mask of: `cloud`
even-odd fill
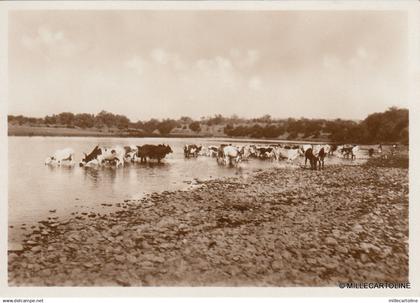
[[[160,65],[168,65],[172,67],[173,69],[178,71],[183,70],[187,67],[185,63],[180,57],[178,54],[169,52],[161,48],[154,48],[150,53],[150,55],[152,59],[152,61]]]
[[[126,61],[124,65],[128,68],[134,70],[138,75],[142,75],[144,73],[146,64],[145,60],[138,56],[135,56],[130,59]]]
[[[156,63],[164,65],[168,63],[169,61],[169,54],[164,50],[159,48],[151,51],[151,56],[152,58]]]
[[[36,52],[40,52],[44,54],[48,57],[59,56],[69,56],[75,53],[81,49],[74,43],[69,40],[62,31],[54,31],[49,28],[45,26],[40,26],[34,35],[26,35],[22,36],[21,43],[28,50]]]
[[[259,61],[261,56],[259,51],[253,49],[243,50],[235,49],[231,49],[229,53],[230,56],[237,66],[243,68],[249,68],[255,66]]]
[[[197,60],[194,67],[194,69],[199,72],[198,76],[193,70],[194,77],[196,75],[198,80],[200,76],[200,73],[209,80],[220,83],[224,86],[234,86],[236,77],[235,73],[236,73],[235,69],[232,63],[228,58],[220,56],[216,56],[218,57],[202,59]]]
[[[367,51],[364,47],[360,46],[354,50],[352,54],[348,58],[338,57],[337,55],[327,54],[322,57],[322,65],[326,70],[335,71],[338,69],[342,69],[361,68],[366,69],[371,65],[373,58],[372,54]]]
[[[239,81],[241,76],[237,69],[232,62],[230,58],[223,56],[218,56],[206,58],[199,58],[191,60],[182,57],[178,54],[160,48],[156,48],[150,51],[149,56],[134,55],[123,63],[125,67],[135,71],[138,75],[142,75],[144,79],[157,86],[164,81],[171,82],[182,86],[186,90],[192,91],[197,90],[197,85],[210,87],[211,90],[218,89],[225,89],[235,87]]]
[[[211,57],[201,57],[195,58],[182,56],[175,52],[170,51],[160,47],[152,48],[146,55],[135,55],[125,62],[125,66],[135,71],[139,75],[145,76],[154,86],[158,86],[163,81],[171,81],[179,86],[178,89],[191,92],[195,91],[199,91],[203,92],[205,86],[209,88],[208,93],[218,90],[234,89],[240,87],[247,87],[254,91],[262,90],[262,82],[260,78],[249,74],[251,67],[255,67],[259,61],[261,56],[259,51],[252,49],[233,49],[227,52]]]

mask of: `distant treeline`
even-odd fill
[[[221,135],[222,130],[225,135],[233,137],[244,137],[273,139],[278,138],[293,140],[324,138],[336,142],[372,143],[399,142],[403,144],[408,144],[408,131],[409,115],[407,109],[392,107],[385,112],[372,114],[362,121],[345,120],[339,119],[332,120],[320,119],[293,118],[285,119],[274,119],[267,115],[259,118],[251,119],[240,118],[235,115],[228,117],[217,115],[210,117],[202,117],[198,122],[188,117],[182,117],[178,119],[151,119],[147,121],[132,122],[125,116],[103,111],[95,115],[86,113],[76,114],[66,112],[41,118],[8,115],[8,122],[12,124],[36,126],[47,126],[88,129],[93,128],[102,129],[106,128],[135,133],[139,135],[157,134],[165,136],[174,133],[193,133],[197,135]]]
[[[274,123],[269,122],[263,126],[259,124],[234,126],[228,123],[224,131],[228,136],[246,136],[254,138],[276,138],[287,133],[287,139],[292,140],[299,138],[310,138],[315,139],[319,137],[323,134],[328,134],[328,139],[335,142],[373,143],[386,142],[399,142],[404,144],[408,144],[408,127],[409,117],[407,109],[400,109],[393,107],[382,113],[375,113],[370,115],[362,121],[358,122],[350,120],[345,120],[337,119],[333,120],[317,119],[296,119],[290,118],[285,121]]]

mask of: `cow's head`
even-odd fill
[[[82,167],[87,164],[87,159],[86,161],[87,155],[86,153],[82,153],[84,154],[84,158],[79,162],[79,166]]]
[[[172,153],[173,153],[173,152],[170,146],[168,145],[165,146],[165,151],[167,154]]]
[[[50,163],[55,160],[55,157],[53,156],[51,156],[47,158],[46,157],[45,164],[46,165],[52,164]]]

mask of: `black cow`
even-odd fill
[[[270,154],[272,152],[273,148],[271,147],[259,147],[258,149],[257,147],[258,153],[258,157],[262,159],[268,158],[268,154]]]
[[[336,150],[337,150],[338,146],[337,144],[332,144],[331,146],[330,144],[330,149],[328,153],[329,155],[333,155]]]
[[[289,149],[287,150],[292,149],[299,149],[300,148],[299,145],[284,145],[283,148],[285,149]]]
[[[312,170],[316,170],[317,168],[318,157],[317,157],[313,154],[313,150],[312,148],[308,148],[305,152],[305,166],[306,168],[307,160],[309,159],[311,167]]]
[[[173,152],[170,146],[161,144],[157,145],[153,145],[145,144],[147,145],[137,146],[138,150],[137,155],[140,159],[140,163],[147,162],[147,158],[152,159],[156,159],[159,164],[161,160],[168,154]]]
[[[322,169],[324,169],[324,160],[327,154],[324,149],[324,147],[322,147],[318,153],[318,157],[319,167],[320,171]]]
[[[100,155],[102,154],[102,152],[101,148],[98,147],[100,146],[96,146],[91,153],[88,154],[84,153],[84,157],[79,164],[80,168],[81,167],[85,165],[91,161],[95,159]]]
[[[353,151],[354,147],[355,146],[349,146],[351,147],[346,146],[348,147],[343,147],[341,150],[342,155],[343,153],[343,157],[349,159],[354,160],[356,156],[355,155]]]

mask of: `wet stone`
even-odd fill
[[[23,250],[23,245],[22,245],[18,243],[10,243],[8,246],[8,251],[13,252],[19,252]]]

